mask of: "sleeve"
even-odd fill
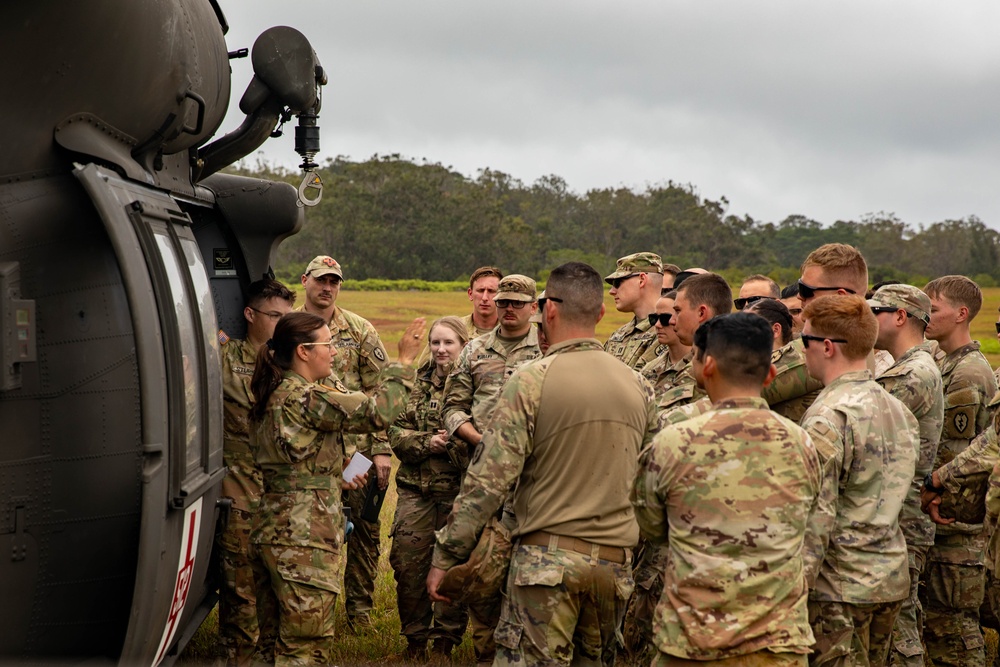
[[[803,545],[803,562],[807,585],[813,588],[828,547],[830,536],[836,521],[840,479],[843,470],[844,446],[842,431],[826,419],[821,417],[812,417],[801,426],[812,439],[819,460],[821,477],[819,491],[809,518]]]
[[[963,478],[980,473],[988,473],[992,471],[1000,453],[995,425],[991,423],[988,427],[973,440],[970,445],[937,471],[939,480],[943,487],[956,494],[961,488]]]
[[[455,431],[463,424],[471,420],[471,410],[473,395],[473,389],[472,376],[469,357],[469,347],[467,344],[460,355],[455,367],[449,375],[444,390],[444,407],[442,413],[444,427],[450,435],[454,435]]]
[[[314,385],[304,398],[303,420],[313,428],[323,431],[339,430],[350,433],[366,433],[383,430],[405,409],[415,373],[413,369],[393,362],[386,367],[372,395],[361,392],[344,392],[321,385]]]
[[[504,388],[490,422],[484,432],[483,442],[467,471],[445,527],[438,531],[432,561],[434,566],[446,569],[466,560],[478,541],[478,537],[489,519],[502,505],[515,481],[519,478],[525,462],[532,450],[533,429],[540,396],[542,375],[535,364],[513,375]]]
[[[993,525],[996,525],[996,519],[1000,514],[1000,461],[997,461],[993,469],[989,478],[986,499],[986,506],[987,516],[994,518]]]
[[[643,449],[636,478],[634,482],[630,498],[642,536],[652,544],[656,545],[666,543],[668,535],[667,494],[669,490],[669,477],[673,464],[670,453],[675,450],[678,431],[674,428],[668,427],[655,436],[651,443]]]
[[[419,464],[431,456],[430,446],[430,438],[434,435],[433,431],[419,430],[415,415],[415,403],[428,398],[415,388],[410,395],[409,401],[405,410],[388,429],[387,433],[392,450],[402,462],[410,464]]]

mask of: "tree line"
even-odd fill
[[[280,245],[275,270],[279,275],[298,276],[306,263],[318,253],[330,253],[342,263],[349,279],[386,278],[437,281],[464,280],[475,267],[490,264],[543,279],[553,267],[572,259],[586,261],[602,272],[612,271],[617,257],[648,249],[683,268],[701,266],[722,272],[737,282],[742,274],[766,273],[785,285],[797,278],[799,265],[809,252],[823,243],[840,242],[859,247],[869,263],[871,281],[898,279],[921,285],[929,278],[955,273],[970,276],[985,287],[1000,284],[1000,234],[974,216],[914,227],[885,211],[827,226],[798,213],[776,223],[727,213],[728,200],[703,198],[692,185],[670,182],[637,190],[624,187],[593,189],[581,194],[570,190],[563,178],[550,174],[528,185],[507,174],[486,168],[472,178],[436,163],[418,163],[394,154],[361,161],[330,159],[320,170],[324,185],[323,202],[307,211],[304,230]],[[300,174],[260,163],[250,166],[243,162],[233,173],[297,183]]]

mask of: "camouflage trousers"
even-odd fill
[[[622,638],[619,630],[634,584],[631,574],[631,549],[624,549],[624,563],[615,563],[597,558],[597,544],[590,555],[556,548],[552,541],[549,546],[517,545],[513,555],[500,617],[495,636],[498,649],[494,665],[501,667],[509,665],[613,665]]]
[[[690,660],[669,655],[661,652],[652,662],[652,667],[806,667],[808,663],[808,658],[805,654],[779,653],[764,650],[748,654],[734,657],[715,660]]]
[[[809,600],[808,605],[810,623],[815,637],[814,652],[809,658],[809,667],[816,667],[829,665],[837,667],[881,667],[886,663],[893,635],[893,629],[902,601],[858,604]]]
[[[652,643],[652,620],[663,590],[663,581],[669,549],[667,544],[653,545],[641,540],[638,561],[634,571],[635,591],[630,601],[624,624],[625,646],[631,658],[640,662],[646,664],[656,651]]]
[[[370,613],[373,607],[372,597],[375,589],[375,580],[380,552],[381,521],[369,522],[361,519],[360,515],[363,508],[368,488],[363,487],[358,489],[343,492],[343,506],[352,508],[353,531],[346,541],[347,555],[344,573],[344,601],[348,618]],[[370,474],[375,474],[373,469]]]
[[[924,652],[922,642],[924,616],[918,592],[927,552],[930,547],[926,545],[908,546],[908,562],[910,577],[910,589],[908,597],[904,600],[894,627],[888,664],[897,667],[924,667]]]
[[[467,611],[459,604],[432,603],[427,592],[426,581],[430,569],[436,531],[445,525],[456,494],[427,498],[419,493],[403,487],[398,487],[398,500],[391,534],[392,540],[389,557],[396,581],[397,603],[402,633],[411,645],[424,646],[429,639],[457,645],[461,643],[468,619]]]
[[[278,545],[251,545],[251,556],[255,570],[263,570],[261,575],[267,579],[276,600],[277,618],[273,620],[278,629],[274,660],[276,667],[331,664],[334,641],[334,612],[339,591],[340,554],[315,548]]]
[[[983,563],[983,541],[981,535],[937,535],[935,545],[929,550],[923,577],[924,641],[928,655],[937,667],[965,667],[982,665],[985,661],[984,639],[980,626],[980,608],[985,595],[985,567]]]
[[[219,544],[217,550],[220,572],[219,609],[219,629],[220,639],[227,652],[227,665],[243,667],[258,662],[273,663],[277,628],[274,622],[277,616],[277,603],[266,578],[256,573],[249,559],[246,548],[240,551],[232,551]]]

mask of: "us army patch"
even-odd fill
[[[348,388],[339,380],[334,380],[333,385],[334,388],[343,393],[349,393]]]
[[[968,415],[964,412],[960,412],[954,415],[953,422],[954,426],[957,432],[964,433],[969,423],[969,419]]]
[[[375,347],[373,350],[373,355],[379,362],[385,361],[385,356],[380,347]]]

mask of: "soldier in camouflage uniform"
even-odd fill
[[[331,375],[352,391],[361,391],[371,394],[375,389],[381,371],[387,362],[386,351],[375,328],[369,321],[335,304],[344,277],[339,262],[328,256],[319,255],[310,262],[301,278],[306,298],[301,310],[326,318],[336,343],[337,354],[332,358]],[[353,509],[354,530],[348,539],[347,560],[344,574],[345,604],[348,620],[352,628],[370,627],[370,615],[380,549],[381,521],[369,522],[359,516],[369,490],[361,488],[344,491],[343,503]],[[384,490],[388,486],[391,469],[391,450],[384,432],[345,435],[348,453],[360,452],[373,461],[377,479],[370,480]]]
[[[642,455],[632,498],[641,532],[652,543],[667,543],[669,550],[662,597],[655,610],[656,666],[673,664],[671,657],[694,661],[719,661],[740,657],[738,664],[805,665],[813,637],[809,624],[802,547],[808,521],[820,488],[821,473],[817,453],[804,429],[770,411],[759,395],[763,383],[773,374],[770,362],[772,335],[765,320],[747,312],[717,317],[698,327],[695,342],[694,374],[715,404],[707,413],[661,431]]]
[[[803,551],[810,585],[809,614],[816,642],[810,665],[883,665],[888,656],[895,619],[910,590],[907,550],[899,519],[919,453],[918,422],[908,408],[873,381],[866,364],[878,334],[878,322],[865,300],[859,296],[822,296],[805,305],[803,337],[808,372],[826,385],[802,419],[802,427],[811,435],[823,467],[822,488]]]
[[[470,301],[473,305],[473,312],[462,318],[467,332],[467,339],[471,340],[477,337],[488,333],[495,329],[498,323],[498,315],[494,299],[498,291],[499,282],[504,276],[501,270],[492,266],[485,266],[477,269],[471,274],[467,293]],[[416,363],[418,368],[431,361],[431,353],[429,344],[422,351]]]
[[[910,578],[910,593],[902,606],[894,628],[890,664],[911,667],[923,667],[924,659],[922,643],[923,613],[918,596],[918,586],[928,550],[934,543],[935,525],[920,509],[920,494],[924,477],[932,471],[937,452],[944,415],[944,403],[941,374],[933,358],[930,344],[924,340],[924,331],[930,320],[931,303],[925,293],[910,285],[895,284],[885,286],[876,291],[868,301],[878,322],[879,330],[875,347],[890,354],[896,361],[875,380],[907,407],[918,421],[920,436],[920,451],[915,470],[899,520],[907,544]]]
[[[946,276],[930,282],[924,289],[933,305],[926,337],[937,342],[944,357],[937,362],[943,376],[945,411],[943,428],[933,477],[941,484],[947,479],[957,490],[961,485],[952,483],[950,462],[967,448],[972,440],[986,428],[989,422],[988,404],[997,389],[991,368],[979,349],[979,342],[971,340],[970,323],[982,307],[981,289],[965,276]],[[982,523],[937,526],[934,546],[929,551],[924,576],[925,643],[929,655],[936,665],[968,666],[982,664],[984,660],[984,641],[980,626],[979,608],[985,595],[985,576],[984,559],[985,537]]]
[[[734,300],[734,306],[737,311],[743,310],[748,306],[762,299],[778,299],[780,295],[780,287],[776,282],[767,276],[762,274],[756,274],[746,277],[740,288],[738,296]]]
[[[513,494],[515,544],[498,631],[496,665],[612,664],[616,653],[618,629],[631,588],[631,551],[639,536],[628,494],[642,444],[648,441],[655,415],[651,387],[639,375],[606,353],[594,336],[596,323],[603,314],[603,291],[599,274],[590,266],[575,262],[555,268],[549,277],[543,311],[545,334],[552,344],[546,356],[521,367],[507,383],[484,436],[483,448],[470,466],[446,527],[438,532],[428,587],[434,599],[446,570],[468,558],[481,531],[515,484]]]
[[[803,324],[801,317],[802,311],[802,303],[799,297],[798,283],[797,282],[782,289],[780,300],[787,308],[792,318],[793,326],[793,337],[797,337],[801,332]]]
[[[537,308],[535,280],[519,274],[511,274],[502,279],[495,299],[500,316],[500,323],[494,331],[473,340],[464,348],[445,385],[443,420],[448,435],[465,441],[473,455],[480,444],[485,430],[504,385],[519,366],[540,356],[537,331],[530,321]],[[492,662],[496,649],[493,634],[500,615],[500,600],[484,604],[471,604],[469,610],[475,650],[479,664]],[[504,521],[508,524],[513,520],[507,516]]]
[[[676,292],[670,291],[656,302],[655,312],[649,315],[657,336],[656,358],[645,366],[642,370],[643,376],[652,383],[657,393],[669,386],[673,385],[675,379],[682,366],[682,360],[690,351],[690,346],[683,345],[678,338],[675,330],[671,324],[674,313],[673,308]]]
[[[247,331],[246,339],[231,339],[222,332],[223,424],[223,453],[227,474],[222,483],[221,496],[231,500],[231,508],[227,522],[216,538],[218,559],[221,571],[219,598],[219,636],[226,649],[228,665],[249,665],[254,660],[273,663],[275,630],[273,626],[261,628],[258,622],[257,604],[262,606],[261,619],[274,619],[274,600],[266,586],[258,592],[248,554],[251,523],[262,492],[262,476],[249,445],[248,413],[254,401],[250,385],[259,348],[271,337],[278,319],[293,308],[295,296],[287,287],[273,280],[261,280],[251,284],[247,291],[247,304],[244,309]]]
[[[616,270],[604,279],[611,287],[610,293],[614,299],[617,311],[634,313],[633,319],[615,331],[604,344],[604,349],[630,367],[638,371],[655,358],[657,343],[656,333],[647,316],[655,310],[655,303],[659,299],[663,282],[661,257],[651,252],[640,252],[620,258],[617,262]]]
[[[429,570],[435,531],[443,527],[459,489],[462,475],[468,464],[468,448],[464,441],[448,437],[442,426],[441,412],[445,378],[468,340],[467,328],[460,318],[451,316],[436,320],[430,328],[428,339],[433,358],[418,370],[415,384],[405,411],[388,430],[391,446],[401,462],[396,474],[398,496],[389,561],[394,570],[401,632],[407,639],[407,659],[418,660],[424,656],[430,638],[434,655],[449,656],[453,647],[461,642],[468,619],[467,613],[461,606],[442,603],[433,608],[424,583]]]
[[[278,603],[278,634],[275,659],[277,665],[329,665],[334,636],[333,613],[340,586],[340,550],[343,539],[344,519],[341,507],[341,473],[348,456],[342,433],[361,433],[384,429],[404,409],[414,374],[409,365],[420,350],[423,320],[415,320],[407,329],[399,346],[399,363],[388,364],[381,374],[373,395],[348,391],[339,380],[328,387],[317,382],[327,380],[336,342],[323,318],[307,313],[290,313],[278,321],[272,340],[259,352],[252,382],[255,402],[251,410],[251,445],[263,475],[264,489],[254,521],[251,542],[255,559],[262,564]],[[349,485],[362,486],[365,477],[357,476]]]

